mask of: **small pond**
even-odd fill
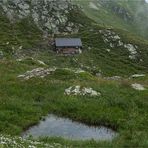
[[[78,122],[74,122],[71,120],[65,118],[61,118],[51,114],[52,115],[47,116],[45,120],[40,122],[39,124],[30,128],[30,129],[23,133],[23,137],[26,138],[30,136],[33,136],[34,138],[43,137],[47,137],[45,136],[52,137],[61,137],[72,140],[92,140],[90,139],[99,140],[112,140],[117,134],[116,132],[108,128],[101,126],[100,127],[88,126],[84,124]]]

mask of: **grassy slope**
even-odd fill
[[[46,51],[36,54],[35,58],[42,60],[50,67],[56,66],[57,67],[63,67],[78,68],[81,66],[77,63],[81,63],[86,67],[91,67],[86,71],[90,72],[81,75],[63,70],[59,70],[45,78],[44,79],[36,78],[26,81],[19,80],[16,76],[34,68],[39,67],[39,65],[30,61],[18,62],[12,58],[0,60],[0,132],[4,134],[20,135],[23,130],[27,128],[27,127],[36,123],[45,115],[49,113],[53,113],[57,115],[63,116],[92,125],[105,125],[119,131],[119,137],[112,142],[102,142],[88,141],[84,142],[80,141],[78,142],[66,141],[62,139],[49,138],[43,140],[47,142],[52,143],[57,141],[65,145],[76,147],[99,147],[97,146],[107,147],[132,146],[130,147],[140,146],[147,147],[147,140],[148,136],[147,127],[148,122],[147,118],[148,106],[147,102],[148,90],[140,92],[135,90],[130,87],[130,83],[138,82],[145,85],[146,89],[148,86],[148,80],[147,76],[142,79],[134,80],[111,81],[101,78],[97,78],[89,73],[97,72],[101,69],[104,75],[119,75],[128,76],[135,73],[147,73],[147,42],[142,40],[137,39],[128,33],[128,38],[126,33],[119,30],[115,30],[128,41],[138,44],[140,47],[144,61],[142,64],[132,62],[126,57],[128,56],[121,53],[122,49],[114,49],[114,53],[107,53],[104,49],[108,47],[103,41],[99,33],[95,34],[103,27],[93,26],[93,31],[89,31],[92,27],[88,27],[89,21],[86,17],[80,17],[79,12],[75,17],[71,17],[74,21],[81,22],[86,22],[87,29],[82,28],[79,34],[81,36],[84,43],[85,50],[82,55],[71,57],[64,57],[56,55],[55,53]],[[12,25],[8,25],[8,20],[1,16],[0,27],[4,28],[0,31],[1,36],[0,40],[2,49],[6,54],[8,49],[10,49],[17,41],[17,46],[23,45],[25,49],[35,47],[38,42],[36,41],[41,39],[41,35],[37,28],[31,27],[28,25],[20,22],[14,25],[13,33],[11,29]],[[102,96],[99,98],[65,96],[64,93],[64,89],[72,85],[79,85],[91,87],[101,92]],[[29,35],[25,32],[27,27],[29,31]],[[9,45],[3,44],[9,40]],[[90,45],[92,50],[87,50]],[[74,62],[76,58],[78,62]],[[13,36],[14,33],[18,35]],[[94,66],[98,68],[91,68]]]
[[[139,92],[131,88],[130,85],[133,80],[129,81],[120,81],[122,82],[110,81],[96,78],[87,74],[79,75],[74,74],[65,70],[57,70],[54,74],[49,76],[44,79],[40,79],[36,78],[26,81],[22,81],[15,77],[27,70],[34,68],[39,66],[22,63],[17,63],[14,61],[1,61],[0,65],[1,77],[0,81],[1,85],[0,90],[1,94],[0,105],[1,110],[0,117],[0,127],[1,133],[16,135],[20,134],[27,127],[37,122],[43,116],[50,112],[61,116],[65,116],[70,118],[74,120],[80,121],[92,125],[105,125],[111,127],[119,132],[120,136],[111,143],[106,144],[113,146],[117,144],[125,145],[138,146],[147,145],[147,111],[147,97],[148,93],[146,89],[146,91]],[[99,98],[95,97],[94,98],[84,97],[75,97],[71,96],[69,97],[64,95],[64,90],[71,85],[79,85],[93,88],[98,91],[103,95]],[[79,145],[80,143],[65,142],[71,145]],[[93,145],[100,145],[100,143],[92,142]],[[144,83],[141,79],[139,83]],[[86,144],[82,142],[81,145]]]
[[[71,36],[81,37],[84,45],[84,53],[76,57],[77,62],[73,59],[66,61],[61,58],[61,60],[70,67],[74,66],[79,68],[82,64],[85,68],[90,67],[89,72],[93,72],[97,73],[101,70],[104,75],[130,75],[136,73],[146,73],[148,68],[148,61],[147,57],[148,53],[148,42],[136,37],[129,33],[118,29],[114,29],[115,32],[120,35],[125,43],[131,43],[139,46],[138,53],[141,55],[137,58],[142,58],[143,62],[128,59],[129,52],[121,47],[116,47],[112,49],[110,53],[105,50],[111,47],[109,45],[105,44],[99,31],[101,29],[106,29],[105,27],[101,27],[94,24],[90,25],[92,21],[80,12],[74,12],[76,13],[71,12],[69,16],[70,21],[80,24],[85,24],[85,26],[81,28],[80,32]],[[8,20],[2,15],[0,15],[0,26],[2,29],[0,32],[0,48],[4,53],[6,55],[14,54],[19,52],[19,47],[23,45],[23,49],[28,49],[24,52],[32,52],[32,48],[40,50],[42,47],[43,57],[45,52],[43,52],[46,47],[47,52],[49,47],[46,46],[44,47],[37,46],[43,43],[41,33],[33,23],[29,17],[21,21],[14,24],[10,24]],[[59,62],[55,62],[49,63],[55,58],[57,58],[54,53],[51,53],[51,61],[46,61],[51,65],[59,66]],[[90,46],[92,50],[88,50]],[[34,54],[38,56],[40,54]],[[49,58],[44,58],[45,60]],[[7,45],[7,41],[9,44]]]
[[[103,7],[99,6],[101,7],[98,6],[98,10],[90,8],[90,2],[92,2],[97,5],[98,2],[94,1],[96,0],[91,1],[87,0],[88,1],[79,0],[77,1],[73,1],[77,4],[79,4],[83,6],[84,11],[86,15],[98,23],[104,25],[113,26],[117,28],[124,28],[126,29],[130,27],[131,26],[127,24],[120,18],[113,13],[112,14],[111,10],[107,10]]]
[[[4,51],[6,53],[12,53],[12,47],[15,47],[13,48],[18,49],[20,45],[26,48],[33,48],[34,45],[38,43],[41,38],[41,33],[37,27],[34,24],[30,18],[26,18],[20,22],[14,23],[16,24],[10,23],[10,22],[4,15],[0,14],[0,29],[1,27],[0,36],[0,50]],[[6,43],[9,42],[9,44]]]

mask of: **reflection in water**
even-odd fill
[[[54,115],[49,115],[45,120],[40,122],[39,125],[35,126],[34,126],[24,133],[23,136],[24,138],[29,136],[30,135],[31,135],[36,138],[39,137],[46,137],[44,136],[53,137],[61,137],[73,140],[88,140],[92,139],[97,140],[112,140],[117,134],[112,130],[102,126],[100,127],[90,127],[84,124],[76,122],[72,122],[71,120],[63,118],[60,118]]]

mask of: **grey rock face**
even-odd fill
[[[62,31],[74,32],[78,30],[78,26],[77,26],[68,20],[68,15],[71,10],[75,9],[75,6],[72,5],[69,1],[69,0],[27,0],[0,0],[0,7],[1,7],[3,11],[12,22],[31,16],[31,17],[35,23],[39,28],[45,32],[54,33],[58,33]],[[60,27],[62,26],[63,28],[61,29]]]
[[[113,31],[109,29],[105,30],[101,30],[99,31],[102,36],[102,37],[104,41],[104,43],[109,44],[109,45],[111,48],[118,47],[124,47],[129,53],[129,58],[132,60],[136,59],[138,54],[137,49],[138,51],[138,46],[128,43],[124,43],[124,42],[118,34],[117,34]],[[109,49],[108,51],[110,52]]]

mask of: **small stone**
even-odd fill
[[[115,47],[113,43],[110,43],[110,47],[113,48]]]
[[[107,53],[108,52],[112,51],[110,49],[106,49]]]
[[[132,78],[145,77],[147,75],[143,74],[135,74],[131,76]]]
[[[86,72],[85,71],[81,69],[78,69],[74,72],[77,74],[82,73]]]
[[[16,61],[20,62],[24,60],[22,59],[16,59]]]
[[[19,46],[19,50],[21,50],[23,47],[24,46]]]
[[[97,78],[98,77],[101,77],[103,75],[100,73],[96,73]]]
[[[133,89],[141,91],[145,90],[144,86],[140,84],[134,83],[136,84],[133,84],[131,85]]]
[[[93,49],[89,46],[88,49],[89,50]]]
[[[122,78],[119,76],[113,76],[111,77],[105,77],[105,79],[110,80],[120,80]]]
[[[119,35],[115,35],[113,38],[116,40],[120,40],[120,39]]]
[[[37,60],[38,63],[42,65],[46,65],[43,61],[39,60]]]

